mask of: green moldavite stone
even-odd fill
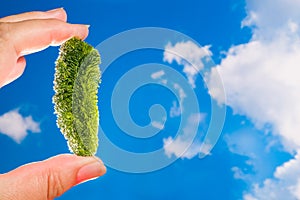
[[[56,62],[54,84],[55,95],[53,97],[54,109],[57,116],[57,124],[64,136],[67,140],[70,151],[80,156],[90,156],[95,155],[98,147],[98,137],[99,113],[97,104],[98,100],[97,94],[99,85],[101,81],[101,72],[99,66],[100,62],[100,56],[97,50],[85,42],[77,38],[72,38],[60,46],[60,52]]]

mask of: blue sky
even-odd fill
[[[299,0],[268,0],[264,1],[252,0],[203,1],[191,0],[184,1],[88,0],[78,3],[67,1],[48,1],[40,5],[34,1],[5,1],[1,3],[0,17],[32,10],[46,10],[64,6],[68,14],[68,22],[90,24],[90,33],[86,41],[99,49],[104,63],[123,48],[140,43],[138,39],[148,41],[154,35],[135,35],[131,39],[109,46],[101,52],[103,41],[124,31],[145,27],[160,27],[186,34],[190,39],[176,33],[168,38],[152,42],[162,45],[160,49],[141,48],[117,57],[104,72],[99,93],[100,123],[104,134],[115,145],[127,152],[148,154],[159,149],[163,152],[158,156],[143,162],[134,159],[129,160],[108,149],[105,142],[101,140],[98,154],[108,166],[107,174],[100,178],[80,185],[73,188],[58,199],[224,199],[232,200],[239,199],[249,200],[260,199],[300,199],[300,135],[300,107],[298,102],[300,98],[299,64],[300,60],[300,26]],[[0,173],[5,173],[23,164],[44,159],[62,153],[69,152],[65,141],[56,125],[52,99],[53,93],[54,63],[58,54],[58,47],[51,47],[41,52],[27,56],[27,67],[22,77],[10,84],[0,89]],[[212,122],[220,117],[212,114],[212,105],[218,105],[226,109],[226,118],[218,141],[210,152],[200,148]],[[147,83],[138,88],[130,97],[128,105],[119,98],[114,106],[112,101],[113,95],[121,96],[137,81]],[[128,126],[124,112],[118,112],[123,106],[128,110],[138,131],[126,131],[113,117],[121,117],[121,122]],[[150,106],[160,104],[165,112],[153,111],[152,122],[149,116]],[[144,164],[149,168],[148,173],[128,173],[123,171],[134,171]],[[199,106],[194,109],[191,99],[193,93]],[[158,170],[154,170],[155,166],[164,162],[169,164]],[[188,141],[194,141],[190,148],[183,152]],[[152,131],[158,132],[153,137],[143,138]],[[222,79],[224,91],[220,89],[219,75]],[[210,153],[206,157],[200,158],[200,153]],[[143,71],[133,71],[139,67]],[[191,65],[197,66],[197,72]],[[125,80],[119,85],[121,78]]]

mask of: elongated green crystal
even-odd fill
[[[98,146],[98,130],[99,122],[98,99],[97,95],[99,85],[101,81],[101,72],[99,66],[100,62],[100,56],[97,50],[85,42],[77,38],[72,38],[60,46],[60,52],[56,62],[54,84],[55,95],[53,97],[54,109],[57,116],[57,124],[67,141],[70,150],[77,155],[84,156],[91,156],[96,153]]]

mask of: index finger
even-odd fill
[[[76,36],[81,39],[85,39],[88,34],[88,27],[90,26],[85,25],[75,24],[71,24],[55,19],[35,19],[33,20],[27,20],[19,22],[11,23],[4,23],[8,32],[7,36],[9,37],[8,40],[12,42],[15,49],[17,55],[21,56],[36,52],[46,48],[49,46],[55,46],[61,44],[72,37]]]
[[[17,22],[26,20],[37,19],[47,19],[54,18],[59,19],[63,21],[65,21],[67,20],[67,16],[66,11],[62,8],[57,8],[59,9],[55,9],[44,12],[40,11],[35,11],[18,14],[0,18],[0,22]]]

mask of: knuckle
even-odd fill
[[[65,189],[63,183],[62,179],[58,172],[53,172],[52,170],[52,172],[48,174],[48,178],[47,185],[48,189],[47,190],[47,195],[48,199],[52,199],[61,195],[62,195]]]

